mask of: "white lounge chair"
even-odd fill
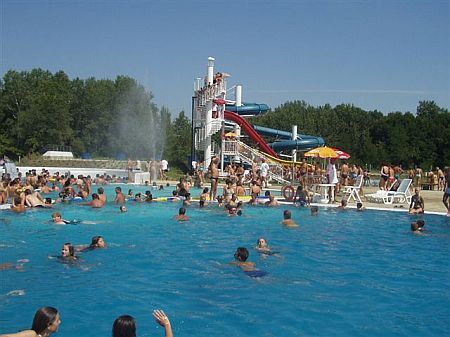
[[[384,190],[377,190],[377,192],[376,193],[366,194],[365,197],[368,200],[366,201],[377,203],[383,203],[383,198],[387,196],[388,191]]]
[[[347,195],[347,202],[351,201],[349,200],[354,198],[355,202],[359,202],[362,203],[359,193],[361,189],[363,181],[363,177],[364,176],[361,175],[357,176],[356,180],[353,186],[345,186],[343,191],[344,195]]]
[[[410,191],[410,187],[412,182],[412,179],[403,179],[400,183],[399,188],[395,191],[387,191],[386,195],[382,197],[384,204],[393,204],[395,198],[398,198],[400,203],[406,203],[404,202],[410,203],[411,201],[412,195]]]

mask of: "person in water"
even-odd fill
[[[98,249],[106,248],[106,244],[103,237],[101,236],[95,236],[91,238],[91,243],[89,246],[85,246],[78,250],[79,251],[83,252],[84,251],[88,251]]]
[[[242,270],[246,271],[250,271],[255,269],[256,263],[252,262],[247,261],[247,260],[249,256],[249,251],[244,247],[238,247],[234,255],[235,259],[236,260],[229,263],[240,267]]]
[[[62,217],[61,213],[57,212],[54,212],[52,215],[52,221],[56,224],[60,225],[69,224],[70,222],[70,221],[62,219]]]
[[[365,211],[366,209],[361,202],[358,202],[356,206],[356,210],[360,212]]]
[[[119,186],[115,188],[115,190],[116,196],[114,202],[117,204],[121,204],[125,203],[125,196],[122,191],[120,186],[119,188]]]
[[[62,250],[61,258],[65,260],[77,260],[78,258],[75,254],[75,249],[73,245],[70,243],[68,242],[64,244]]]
[[[284,220],[283,218],[282,224],[288,227],[298,227],[298,225],[292,218],[292,214],[290,210],[284,210],[283,215]]]
[[[176,220],[181,221],[188,221],[189,219],[189,218],[186,214],[186,208],[182,207],[181,207],[178,214],[175,218]]]
[[[52,307],[42,307],[36,311],[33,321],[31,329],[18,332],[19,333],[4,334],[0,335],[0,337],[47,337],[58,331],[59,326],[61,323],[61,318],[58,310]]]
[[[311,209],[311,216],[317,216],[319,213],[319,207],[317,206],[312,206]]]
[[[123,212],[127,212],[127,210],[126,206],[123,205],[119,207],[120,212],[125,213]]]
[[[269,253],[271,250],[267,243],[266,239],[261,237],[261,238],[258,239],[257,244],[255,248],[258,252],[265,253]]]
[[[128,315],[119,316],[114,322],[112,329],[112,337],[136,337],[136,321],[132,316]],[[166,314],[161,310],[153,310],[153,316],[158,324],[165,328],[165,337],[173,337],[173,334],[170,321]]]

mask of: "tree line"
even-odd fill
[[[419,166],[425,169],[437,166],[442,167],[450,165],[450,114],[448,110],[440,107],[433,101],[423,101],[419,102],[416,113],[393,112],[386,115],[378,111],[366,111],[353,105],[343,104],[332,107],[328,105],[314,107],[303,101],[294,101],[285,103],[267,114],[252,118],[251,123],[291,132],[292,125],[298,125],[298,133],[324,137],[327,146],[337,147],[351,154],[351,162],[379,166],[381,162],[400,164],[404,168]]]
[[[182,110],[172,122],[170,111],[164,107],[159,109],[153,101],[153,95],[134,79],[126,76],[117,76],[114,80],[90,78],[86,79],[75,78],[71,79],[62,71],[54,73],[40,69],[28,71],[9,70],[0,81],[0,154],[5,154],[14,159],[31,153],[40,153],[51,144],[69,146],[77,157],[90,152],[92,157],[114,158],[118,157],[149,160],[165,158],[173,165],[187,171],[189,163],[187,159],[191,151],[191,122]],[[416,113],[393,112],[386,115],[378,111],[367,111],[350,104],[313,106],[303,101],[294,101],[285,103],[264,115],[251,118],[250,123],[287,131],[291,131],[292,125],[297,125],[299,133],[324,137],[328,145],[338,147],[352,155],[351,162],[378,166],[382,162],[401,164],[404,168],[418,166],[426,169],[432,166],[445,166],[450,164],[450,112],[431,101],[419,102]]]
[[[182,168],[186,166],[187,156],[190,151],[190,123],[182,111],[172,123],[169,110],[163,107],[159,110],[153,101],[153,95],[134,79],[126,76],[117,76],[115,80],[90,78],[84,80],[79,78],[71,79],[62,71],[54,73],[40,69],[34,69],[30,71],[8,71],[0,81],[0,154],[6,154],[12,159],[34,153],[40,153],[53,145],[70,147],[76,156],[84,156],[112,158],[154,159],[159,160],[164,157]]]

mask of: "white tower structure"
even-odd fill
[[[195,135],[194,139],[195,143],[195,148],[204,150],[204,163],[206,167],[210,164],[213,149],[212,136],[216,133],[221,130],[222,123],[224,119],[224,105],[226,93],[226,87],[225,78],[219,72],[215,75],[214,71],[215,61],[214,57],[208,57],[207,69],[207,73],[202,86],[198,80],[194,86],[195,96],[195,108],[194,129]]]

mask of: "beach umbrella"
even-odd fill
[[[338,156],[335,158],[342,159],[348,159],[352,156],[351,155],[337,148],[332,148],[337,154]]]
[[[304,156],[306,157],[333,158],[338,158],[338,153],[332,148],[325,146],[323,147],[319,147],[311,150],[305,153]]]

